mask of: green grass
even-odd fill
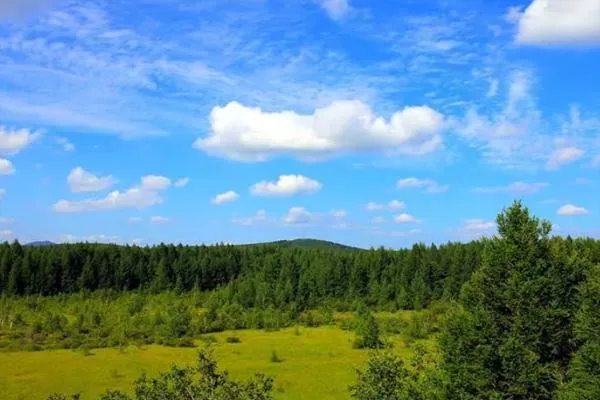
[[[227,369],[233,378],[246,378],[258,371],[275,377],[275,399],[348,399],[347,386],[355,380],[355,369],[363,364],[369,352],[352,349],[353,333],[344,331],[336,327],[316,328],[301,328],[298,336],[292,328],[274,332],[251,330],[218,333],[214,335],[219,341],[215,346],[215,354],[221,368]],[[144,370],[151,374],[164,370],[174,363],[181,365],[194,363],[198,349],[188,348],[172,348],[152,345],[142,348],[130,347],[123,351],[116,349],[96,349],[86,356],[82,350],[58,350],[34,352],[12,352],[0,353],[0,400],[28,400],[45,399],[50,392],[81,392],[83,400],[94,399],[107,388],[119,389],[129,391],[135,378]],[[403,357],[409,356],[410,350],[400,337],[394,339],[394,349]],[[240,337],[241,343],[234,344],[226,343],[225,338],[233,335]],[[274,350],[282,362],[274,363],[269,360]],[[205,346],[204,342],[198,341],[198,346]]]

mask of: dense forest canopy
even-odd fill
[[[106,289],[121,291],[144,290],[210,291],[219,288],[228,301],[247,307],[283,306],[292,303],[300,310],[317,307],[325,299],[350,304],[359,299],[372,306],[396,309],[419,309],[428,305],[432,300],[456,298],[461,288],[481,262],[484,245],[482,241],[475,241],[467,244],[449,243],[441,246],[416,244],[410,249],[398,250],[372,249],[368,251],[333,249],[311,249],[269,245],[245,246],[222,245],[205,246],[160,245],[152,247],[124,246],[86,243],[45,246],[23,246],[17,242],[0,244],[0,293],[12,295],[42,294],[49,295]],[[549,244],[554,248],[561,248],[568,254],[581,253],[594,263],[600,262],[600,242],[590,239],[577,239],[554,237]]]

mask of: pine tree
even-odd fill
[[[486,241],[482,265],[465,287],[461,296],[463,307],[450,317],[440,341],[443,358],[442,367],[448,376],[448,397],[460,399],[552,399],[574,347],[572,340],[573,317],[577,306],[577,286],[582,280],[585,260],[572,261],[558,260],[552,255],[549,242],[550,223],[530,216],[529,211],[518,201],[497,217],[499,236]]]

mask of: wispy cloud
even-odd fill
[[[524,194],[528,194],[535,193],[548,186],[548,184],[543,182],[528,183],[520,181],[515,182],[505,186],[501,186],[479,187],[472,190],[480,193],[503,193]]]
[[[429,179],[423,179],[412,177],[404,178],[397,181],[397,185],[398,189],[406,189],[421,188],[425,189],[426,193],[432,194],[436,194],[443,193],[448,191],[449,187],[448,185],[439,185],[436,181]]]

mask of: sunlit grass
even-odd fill
[[[362,365],[369,352],[351,348],[354,334],[333,326],[317,328],[290,328],[275,332],[248,330],[223,332],[212,335],[216,338],[215,353],[221,367],[228,370],[233,378],[246,378],[258,371],[275,377],[275,399],[348,399],[348,385],[354,381],[356,368]],[[0,398],[7,400],[28,400],[45,399],[50,392],[81,393],[83,400],[94,399],[108,388],[130,391],[134,380],[144,370],[151,374],[164,370],[174,363],[181,365],[194,363],[198,349],[188,348],[174,348],[152,345],[141,348],[129,347],[125,350],[113,349],[96,349],[86,356],[82,350],[59,350],[35,352],[14,352],[0,353]],[[395,351],[406,358],[411,351],[400,337],[393,337]],[[225,339],[230,336],[240,337],[240,343],[227,343]],[[270,359],[274,350],[282,362],[274,363]],[[205,346],[205,342],[197,341],[198,346]]]

